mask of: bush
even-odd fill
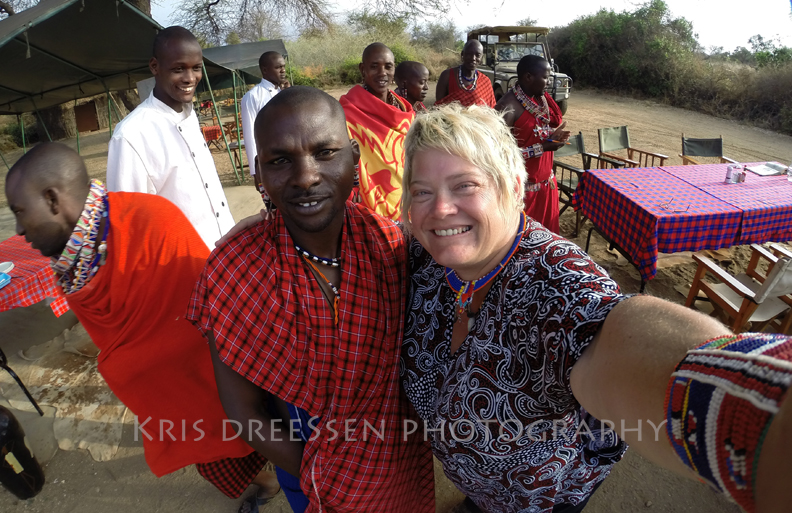
[[[39,142],[39,136],[37,130],[37,125],[35,117],[30,114],[23,114],[25,129],[25,142],[28,147],[33,143]],[[19,148],[23,147],[22,132],[18,123],[11,123],[4,127],[3,131],[13,142]]]

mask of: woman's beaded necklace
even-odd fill
[[[500,262],[498,266],[481,278],[469,282],[460,279],[453,269],[446,267],[445,273],[449,286],[456,294],[455,306],[456,308],[456,322],[461,322],[463,313],[468,313],[468,330],[472,329],[474,319],[470,314],[470,307],[474,293],[484,287],[496,277],[509,261],[516,251],[522,238],[525,228],[525,216],[522,212],[520,215],[520,223],[517,235],[509,251]]]
[[[538,104],[535,99],[526,95],[518,83],[512,89],[513,93],[524,109],[536,118],[536,126],[533,130],[541,140],[547,140],[550,136],[552,132],[550,125],[550,115],[549,106],[544,94],[541,95],[541,101],[542,105]]]
[[[463,76],[462,71],[462,66],[458,66],[458,81],[460,89],[467,91],[471,91],[475,90],[479,74],[478,70],[474,70],[473,77],[469,79]],[[473,82],[469,85],[465,84],[466,80],[468,82]]]
[[[329,259],[315,255],[303,249],[296,244],[294,244],[295,249],[304,257],[329,267],[340,267],[340,258],[331,258]]]
[[[107,245],[106,244],[109,227],[109,222],[105,222],[104,230],[101,239],[98,239],[98,233],[103,219],[107,219],[110,210],[105,188],[102,183],[97,180],[92,180],[89,193],[81,216],[61,255],[56,258],[52,258],[51,266],[54,272],[59,275],[57,283],[63,290],[65,294],[71,294],[80,290],[96,273],[101,265],[105,263]]]

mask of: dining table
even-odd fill
[[[583,174],[573,198],[573,207],[590,220],[595,228],[638,269],[643,286],[656,275],[658,254],[721,248],[754,243],[792,241],[792,183],[784,176],[761,176],[746,170],[745,182],[725,184],[726,164],[699,165],[589,170]],[[761,163],[748,163],[748,167]]]
[[[10,282],[0,290],[0,312],[32,305],[48,298],[54,299],[49,305],[54,314],[59,317],[68,311],[69,307],[65,297],[55,282],[53,272],[50,266],[50,259],[41,255],[41,253],[31,247],[22,236],[16,235],[0,243],[0,263],[7,262],[13,263],[13,268],[7,273],[11,278]]]

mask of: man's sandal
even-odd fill
[[[251,495],[244,500],[240,506],[238,513],[260,513],[260,508],[274,499],[280,491],[280,488],[272,497],[259,497],[257,492]]]

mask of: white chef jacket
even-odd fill
[[[213,251],[215,242],[234,226],[234,221],[217,173],[213,158],[200,130],[197,117],[190,103],[184,104],[182,112],[176,112],[152,94],[117,125],[109,144],[107,179],[108,191],[138,192],[154,194],[167,198],[181,209],[209,248]]]
[[[255,158],[257,154],[257,150],[255,142],[254,131],[255,120],[260,110],[268,103],[271,98],[279,92],[279,88],[266,79],[262,79],[262,81],[245,94],[241,101],[241,117],[247,157],[251,175],[255,175]]]

